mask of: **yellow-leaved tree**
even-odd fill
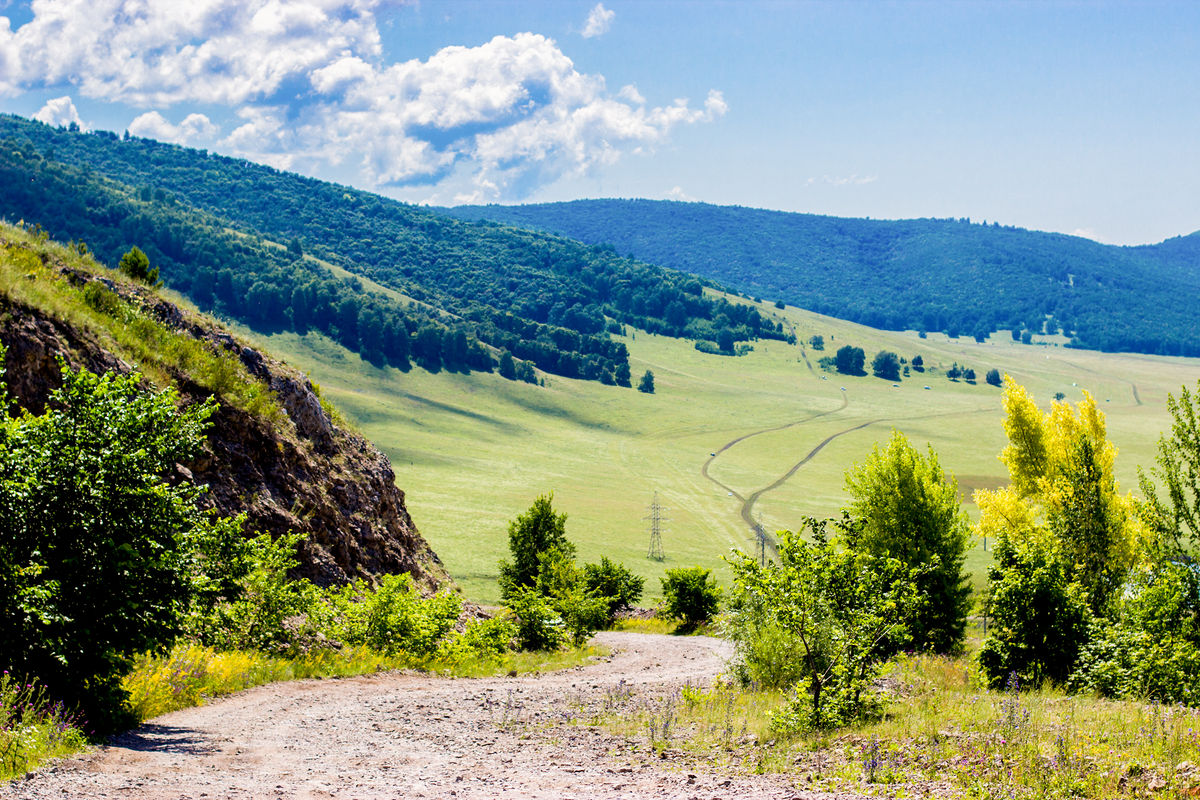
[[[1132,567],[1145,557],[1152,534],[1143,521],[1138,501],[1131,495],[1121,495],[1113,471],[1117,450],[1107,439],[1104,416],[1089,393],[1076,406],[1056,401],[1048,413],[1041,411],[1027,391],[1006,375],[1004,381],[1004,428],[1009,441],[999,457],[1009,471],[1011,485],[994,491],[980,490],[973,495],[982,515],[975,530],[995,542],[995,564],[989,574],[992,626],[979,659],[994,687],[1013,681],[1065,683],[1089,634],[1090,621],[1103,615]]]

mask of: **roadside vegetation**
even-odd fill
[[[730,603],[719,624],[737,650],[727,679],[709,688],[686,686],[664,697],[611,696],[591,719],[660,754],[712,760],[758,771],[787,772],[815,790],[845,791],[850,787],[896,798],[935,793],[973,797],[1182,797],[1200,794],[1200,711],[1195,678],[1200,661],[1200,571],[1196,564],[1200,401],[1186,388],[1169,402],[1175,425],[1160,441],[1160,457],[1141,482],[1146,501],[1121,493],[1112,473],[1116,452],[1106,437],[1104,418],[1088,395],[1074,407],[1058,402],[1045,414],[1011,377],[1004,385],[1007,488],[982,492],[976,532],[996,541],[997,558],[981,600],[984,628],[967,638],[968,588],[961,564],[968,530],[953,480],[941,472],[935,454],[921,455],[899,434],[846,474],[852,501],[840,520],[809,520],[802,534],[781,531],[777,559],[766,561],[735,552]]]

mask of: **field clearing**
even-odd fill
[[[798,527],[803,515],[835,516],[844,502],[843,473],[898,428],[917,446],[932,445],[946,470],[962,477],[967,511],[975,516],[970,490],[1004,484],[1000,391],[982,380],[990,367],[1011,374],[1047,409],[1056,391],[1077,402],[1085,389],[1097,398],[1118,449],[1117,474],[1124,490],[1136,488],[1138,465],[1151,466],[1158,436],[1169,425],[1165,397],[1200,377],[1200,360],[1077,351],[1051,345],[1018,345],[1004,331],[988,342],[881,331],[791,308],[781,312],[764,303],[763,310],[786,320],[803,343],[816,333],[826,340],[824,353],[775,341],[754,343],[755,351],[740,358],[701,354],[688,342],[636,332],[627,337],[634,383],[647,368],[655,372],[656,395],[546,375],[546,387],[510,382],[495,375],[377,369],[320,335],[260,335],[238,330],[310,374],[330,399],[391,458],[415,522],[472,600],[496,602],[496,563],[507,554],[507,523],[543,492],[554,491],[556,508],[569,514],[567,530],[583,561],[608,555],[646,577],[649,598],[659,595],[658,579],[666,567],[701,564],[728,580],[722,557],[731,547],[752,548],[754,537],[742,517],[744,500],[758,493],[750,513],[769,530]],[[921,353],[928,370],[898,382],[823,373],[816,361],[846,343],[864,348],[868,362],[882,348],[908,358]],[[663,539],[666,561],[647,560],[649,505],[656,491],[667,518]],[[944,374],[954,362],[976,369],[978,383],[950,382]],[[989,558],[977,541],[967,561],[978,583]]]

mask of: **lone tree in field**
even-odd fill
[[[646,370],[639,383],[638,388],[640,392],[653,394],[655,390],[654,373],[650,370]]]
[[[852,498],[849,510],[856,523],[847,534],[848,544],[878,558],[895,558],[908,568],[937,565],[919,575],[917,590],[928,601],[908,623],[914,649],[947,653],[960,651],[964,638],[971,589],[963,567],[968,541],[969,520],[960,505],[956,480],[944,473],[932,448],[925,456],[915,449],[901,432],[895,430],[885,449],[875,446],[864,464],[853,466],[846,474],[846,487]]]
[[[846,345],[837,350],[835,360],[836,369],[840,373],[854,375],[864,375],[865,353],[862,348]]]
[[[873,374],[877,377],[891,381],[896,381],[900,379],[900,359],[896,353],[889,351],[881,351],[873,358],[872,365]]]
[[[986,383],[998,387],[1002,385],[1002,377],[998,370],[998,369],[993,368],[988,370],[985,377]]]

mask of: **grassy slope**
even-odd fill
[[[550,377],[545,388],[504,381],[498,375],[381,371],[319,336],[272,335],[265,343],[276,354],[309,371],[325,392],[391,459],[417,525],[473,600],[496,601],[496,561],[507,554],[506,523],[542,492],[554,490],[556,506],[569,514],[568,532],[586,561],[608,554],[648,577],[648,593],[656,596],[663,567],[702,564],[727,577],[720,557],[731,548],[752,546],[738,500],[700,474],[709,455],[739,436],[803,420],[800,424],[750,437],[713,458],[709,475],[745,496],[776,481],[827,437],[873,420],[867,427],[835,438],[785,484],[762,495],[754,509],[769,530],[798,525],[802,515],[833,516],[844,501],[843,472],[896,426],[919,446],[929,441],[965,490],[1004,483],[1005,471],[996,457],[1003,444],[999,391],[981,380],[991,366],[1010,373],[1047,406],[1056,390],[1077,401],[1085,388],[1095,395],[1108,416],[1110,435],[1119,446],[1118,476],[1126,491],[1136,485],[1136,466],[1151,464],[1158,434],[1167,427],[1165,395],[1196,379],[1197,360],[1104,354],[1053,347],[1019,346],[1004,337],[988,344],[879,331],[790,308],[784,313],[803,342],[817,332],[825,337],[828,353],[845,343],[864,347],[869,357],[885,347],[908,357],[919,352],[938,372],[915,373],[897,388],[877,378],[830,375],[822,381],[816,353],[807,353],[814,369],[806,367],[800,348],[762,341],[750,356],[735,358],[699,354],[686,342],[640,333],[627,339],[635,381],[647,367],[656,373],[657,395]],[[648,528],[644,518],[655,490],[669,519],[664,536],[666,563],[647,560]],[[947,381],[943,371],[954,361],[974,367],[980,379],[976,386]],[[977,543],[967,563],[979,579],[988,556]]]

